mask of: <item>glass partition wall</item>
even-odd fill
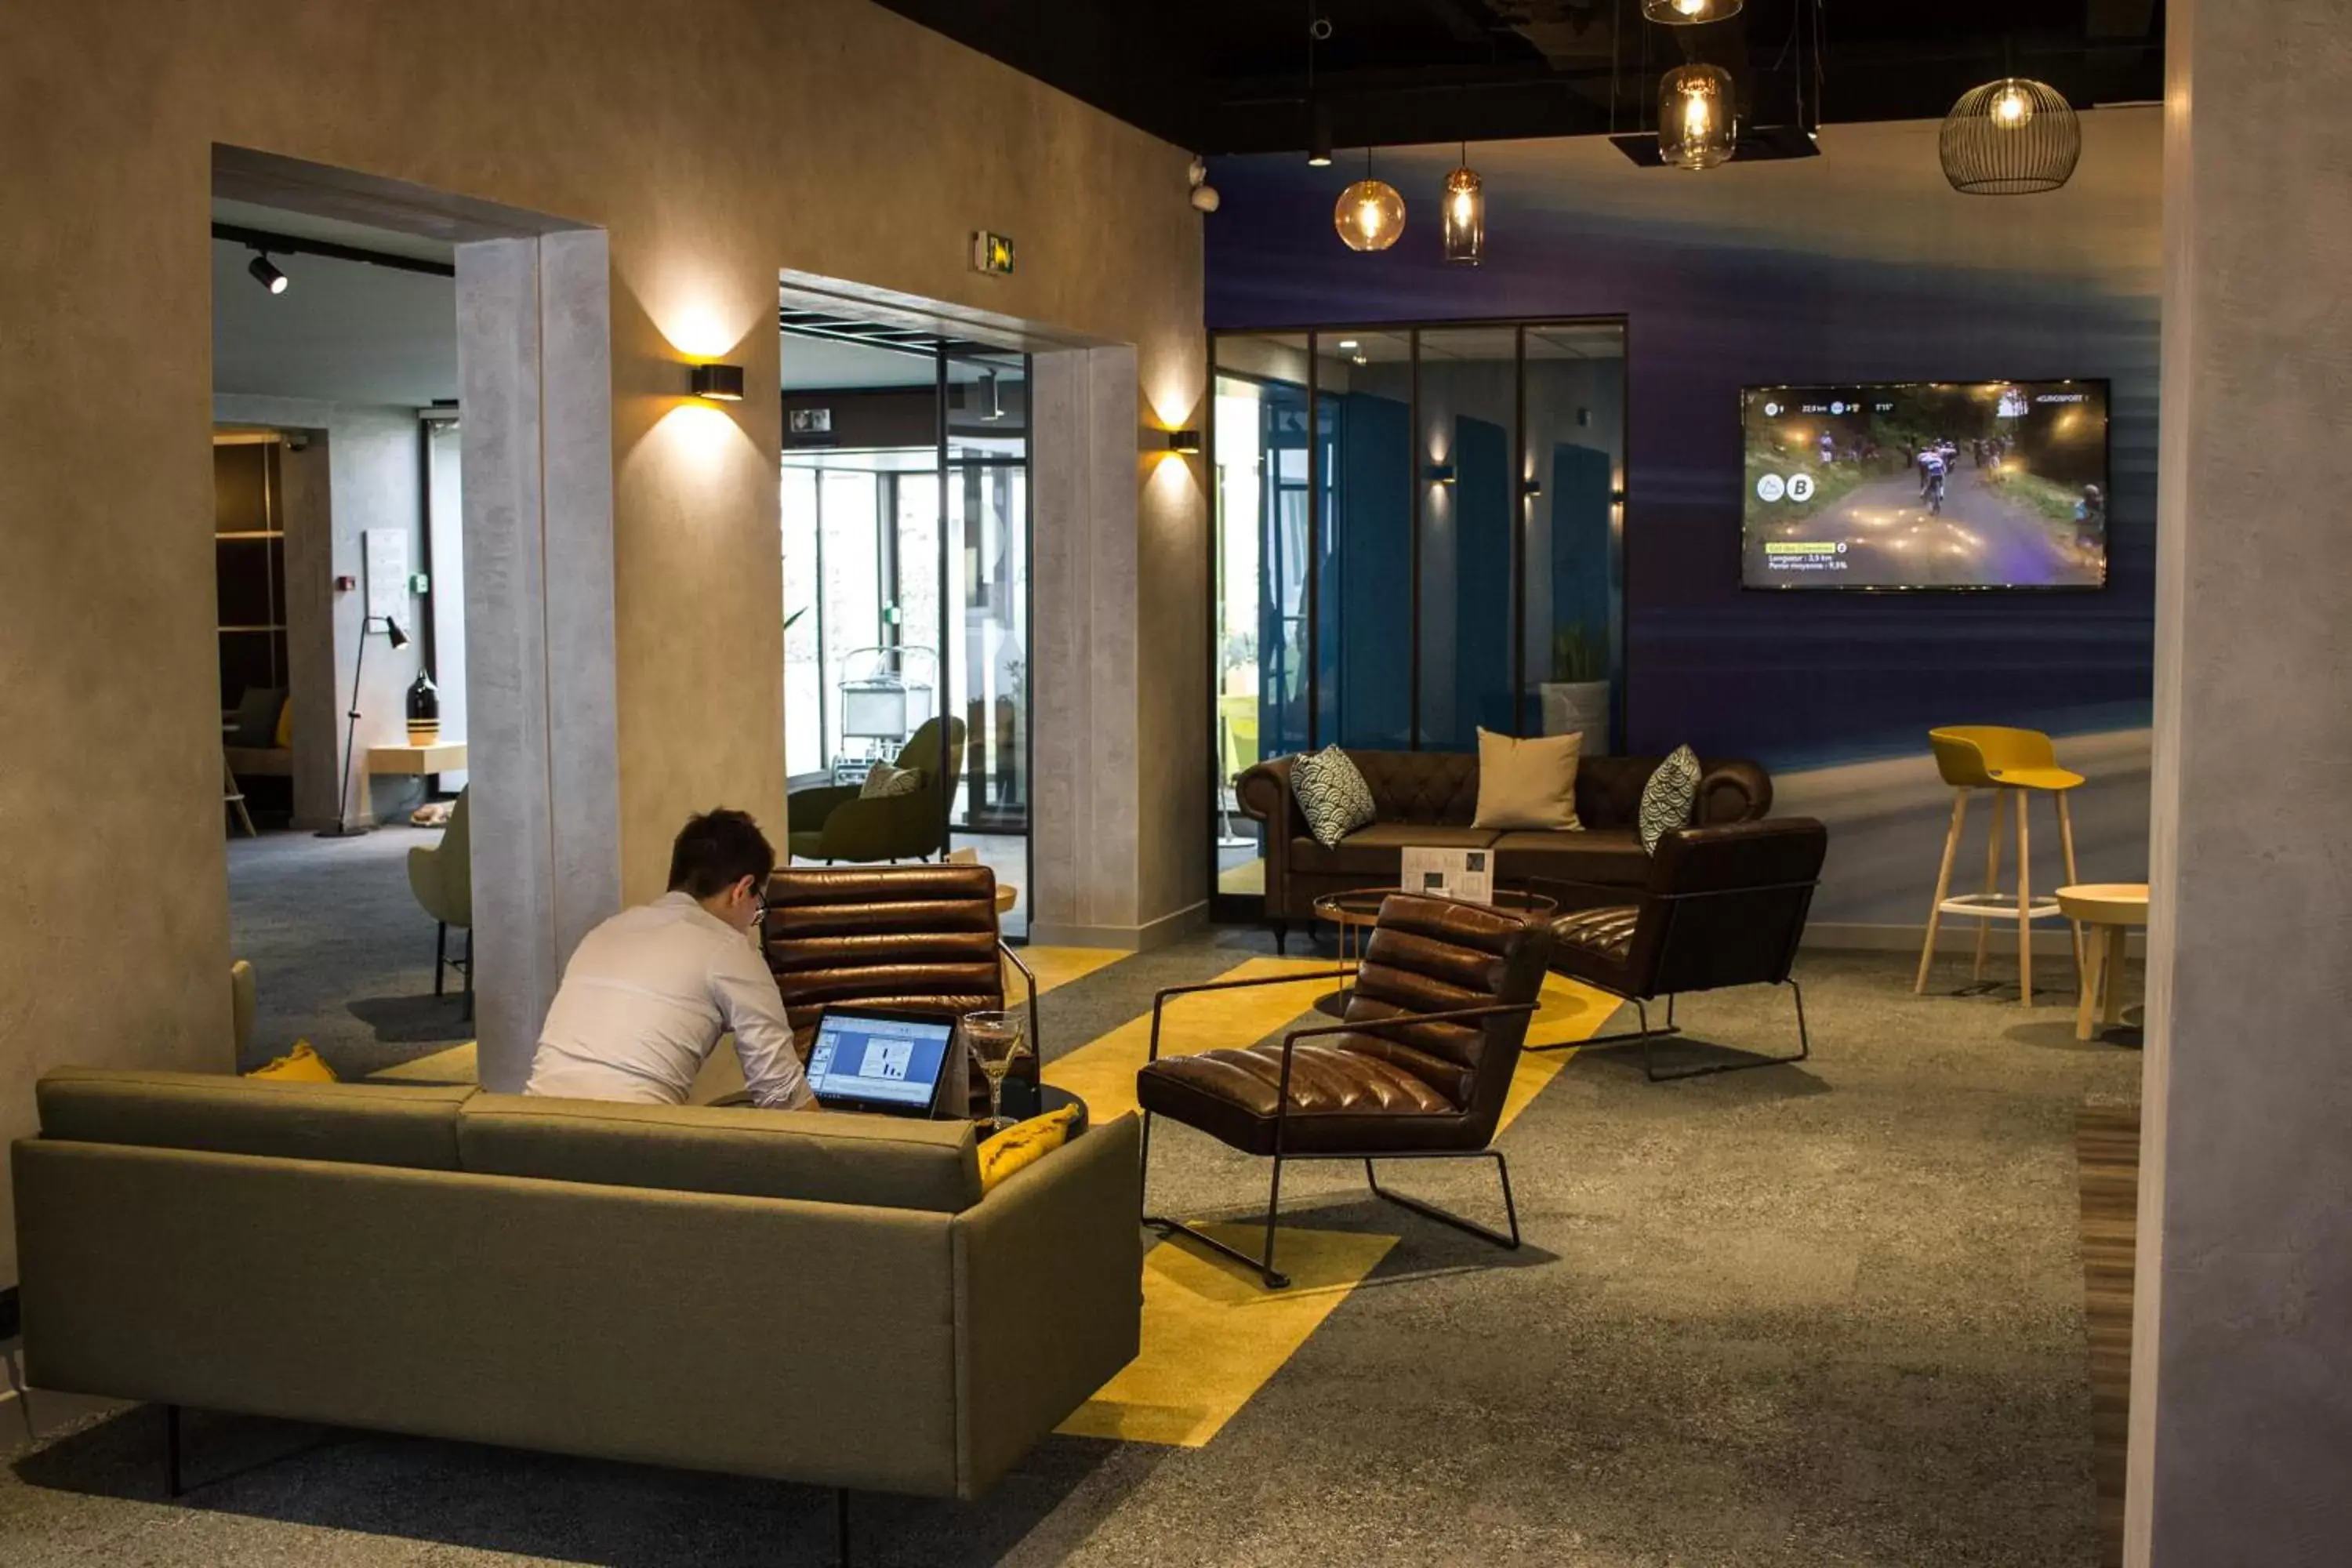
[[[781,480],[785,670],[785,760],[791,793],[863,782],[877,762],[892,762],[925,723],[945,715],[963,741],[961,765],[936,841],[990,863],[1020,897],[1004,921],[1008,936],[1027,930],[1030,747],[1026,649],[1030,621],[1027,358],[1021,353],[846,322],[802,322],[783,333],[784,434]]]
[[[1615,750],[1623,727],[1622,511],[1625,413],[1624,322],[1610,320],[1366,327],[1213,335],[1213,764],[1216,911],[1224,920],[1253,917],[1264,888],[1260,826],[1240,813],[1234,778],[1256,761],[1333,744],[1376,750],[1472,751],[1478,729],[1515,734],[1583,732],[1592,753]]]

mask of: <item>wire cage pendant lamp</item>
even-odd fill
[[[1371,171],[1371,150],[1366,149],[1365,177],[1344,189],[1334,206],[1333,222],[1339,237],[1353,250],[1366,252],[1384,250],[1394,245],[1403,230],[1406,214],[1403,199],[1393,187],[1373,177]]]
[[[2066,184],[2081,155],[2080,120],[2064,96],[2045,83],[2013,76],[1989,82],[1962,95],[1944,120],[1939,139],[1940,162],[1947,179],[1955,190],[1969,195],[2022,195],[2053,191]]]

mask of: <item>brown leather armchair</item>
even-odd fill
[[[1004,1089],[1004,1110],[1016,1115],[1032,1114],[1037,1102],[1039,1025],[1035,979],[1000,935],[994,871],[983,865],[948,863],[896,867],[778,868],[770,879],[761,933],[763,949],[803,1052],[824,1007],[837,1003],[957,1015],[1007,1006],[1003,962],[1010,961],[1026,983],[1032,1053],[1015,1063]]]
[[[1552,944],[1548,928],[1488,907],[1400,893],[1385,900],[1359,968],[1333,975],[1354,982],[1345,1023],[1292,1030],[1278,1046],[1160,1056],[1164,1008],[1176,996],[1325,976],[1283,976],[1170,988],[1155,998],[1149,1061],[1137,1077],[1147,1185],[1151,1118],[1161,1115],[1199,1129],[1236,1150],[1273,1160],[1263,1256],[1254,1258],[1175,1219],[1148,1215],[1145,1222],[1168,1234],[1180,1234],[1258,1270],[1270,1289],[1290,1283],[1274,1266],[1282,1163],[1297,1160],[1361,1160],[1374,1195],[1511,1248],[1520,1244],[1507,1163],[1490,1145],[1513,1076]],[[1503,1234],[1380,1186],[1376,1159],[1491,1158],[1499,1173],[1509,1230]]]
[[[1825,856],[1826,828],[1813,818],[1783,818],[1719,826],[1676,829],[1663,835],[1636,901],[1594,904],[1590,885],[1538,882],[1535,889],[1557,897],[1565,911],[1552,921],[1551,970],[1636,1005],[1639,1028],[1580,1042],[1578,1048],[1639,1043],[1647,1078],[1658,1081],[1802,1061],[1811,1053],[1801,986],[1790,974]],[[1786,984],[1794,999],[1801,1048],[1794,1055],[1717,1063],[1661,1074],[1651,1053],[1654,1041],[1681,1033],[1673,1020],[1676,994],[1753,984]],[[1652,1029],[1645,1004],[1664,996],[1668,1005],[1664,1027]]]

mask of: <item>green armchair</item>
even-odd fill
[[[822,785],[792,793],[788,797],[788,847],[793,857],[829,861],[868,862],[926,858],[945,850],[947,805],[960,782],[967,728],[960,718],[946,721],[943,761],[941,720],[934,719],[919,727],[901,750],[895,766],[921,771],[923,785],[908,795],[862,800],[858,784]]]
[[[470,840],[467,790],[459,793],[438,846],[412,847],[408,853],[408,874],[414,894],[426,913],[437,921],[435,995],[444,995],[445,973],[452,963],[446,952],[448,928],[455,926],[467,932],[465,958],[455,962],[465,975],[465,1017],[472,1017],[473,977],[471,921]]]

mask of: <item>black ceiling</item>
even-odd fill
[[[1965,89],[2005,73],[2037,77],[2062,89],[2077,105],[2154,100],[2162,95],[2163,0],[1748,0],[1740,16],[1711,26],[1667,28],[1643,23],[1638,0],[1194,0],[1173,5],[1138,0],[882,0],[883,5],[1168,140],[1206,153],[1305,150],[1309,139],[1309,21],[1328,18],[1331,36],[1314,47],[1314,98],[1325,106],[1338,147],[1590,134],[1646,127],[1656,77],[1689,51],[1734,68],[1753,124],[1785,124],[1809,122],[1940,118]]]

